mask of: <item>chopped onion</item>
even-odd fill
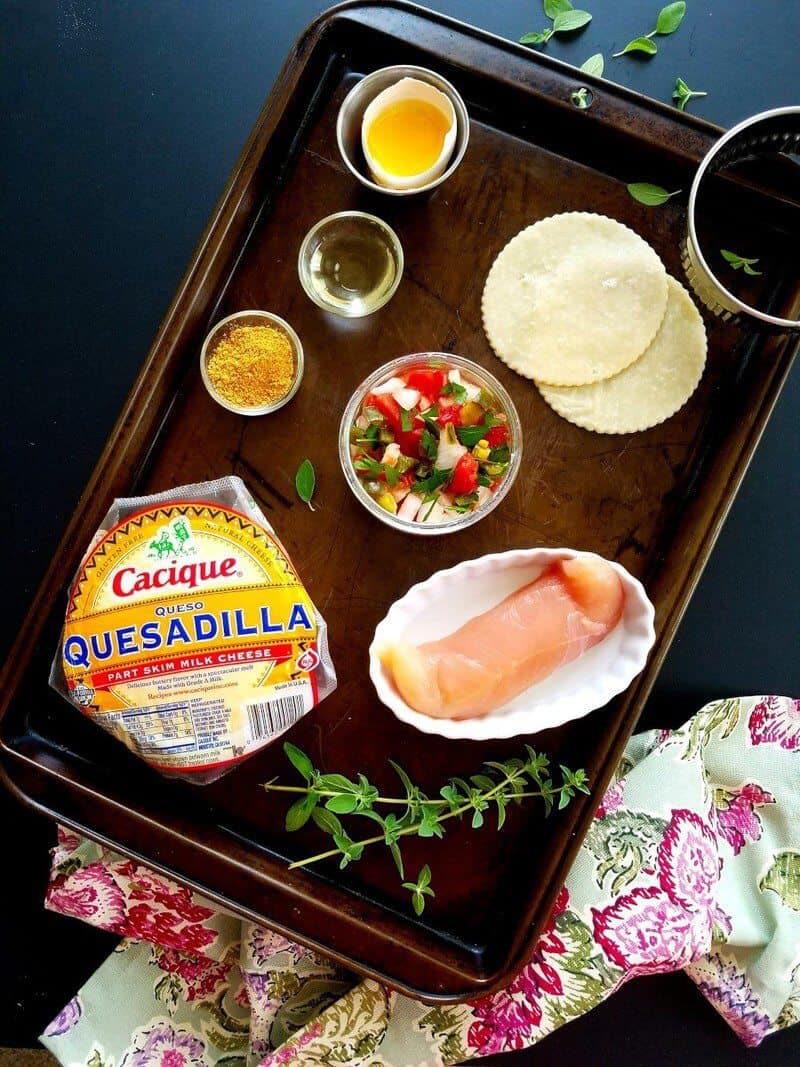
[[[421,509],[422,516],[421,521],[427,524],[434,524],[452,521],[452,517],[446,509],[453,504],[453,499],[448,494],[442,493],[433,504],[429,503],[425,504]]]
[[[399,389],[404,389],[405,383],[401,378],[393,377],[370,391],[375,395],[379,395],[392,394]]]
[[[468,400],[477,402],[480,396],[481,390],[477,385],[463,380],[459,369],[455,368],[449,372],[448,377],[449,382],[463,387],[466,392]]]
[[[401,387],[395,390],[392,395],[400,407],[406,410],[410,410],[416,406],[420,398],[420,394],[417,390],[405,387],[401,383]]]
[[[467,449],[458,441],[452,424],[448,424],[439,437],[435,466],[441,470],[450,470],[454,469],[460,457],[466,453]]]
[[[423,500],[422,496],[416,493],[409,492],[398,509],[398,517],[411,521],[415,520],[420,509]]]
[[[400,445],[396,442],[392,442],[385,447],[382,461],[386,466],[395,467],[401,454],[401,450]]]

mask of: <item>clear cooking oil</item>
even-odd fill
[[[395,232],[379,218],[357,212],[345,212],[324,219],[311,230],[304,241],[299,260],[299,275],[305,291],[319,306],[344,316],[358,317],[370,314],[382,306],[391,298],[399,283],[403,267],[401,246]]]

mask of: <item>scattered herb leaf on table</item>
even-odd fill
[[[305,459],[301,464],[296,474],[295,481],[296,490],[299,497],[313,511],[315,510],[311,501],[314,493],[316,481],[314,467],[309,459]]]
[[[647,206],[659,206],[682,191],[680,190],[668,191],[662,187],[649,183],[628,183],[627,188],[630,195],[639,202]]]
[[[602,53],[596,53],[588,58],[581,66],[580,70],[588,74],[598,77],[602,77],[604,69],[604,58]]]
[[[676,102],[679,110],[685,110],[687,104],[691,99],[696,98],[704,97],[708,95],[706,91],[695,91],[691,90],[683,78],[678,77],[676,81],[672,96]]]
[[[679,26],[686,12],[686,3],[682,0],[677,0],[677,2],[671,3],[662,8],[658,14],[655,27],[650,33],[634,38],[619,52],[612,54],[615,58],[629,53],[640,52],[651,56],[657,53],[658,47],[651,39],[657,35],[663,36],[672,34]]]
[[[520,38],[520,44],[546,44],[554,34],[571,33],[586,26],[592,20],[592,15],[588,12],[574,8],[569,0],[543,0],[543,7],[545,16],[553,21],[553,25],[540,32],[527,33]]]

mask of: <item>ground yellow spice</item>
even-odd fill
[[[264,325],[239,325],[225,331],[212,350],[207,363],[208,376],[216,389],[224,399],[239,406],[252,407],[273,403],[284,397],[291,387],[294,370],[294,353],[288,337],[279,329]]]

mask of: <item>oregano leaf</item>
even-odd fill
[[[756,257],[743,257],[738,254],[721,248],[720,252],[723,257],[734,270],[742,269],[744,273],[753,276],[759,276],[763,272],[752,269],[760,260]]]
[[[672,97],[677,103],[679,110],[685,110],[687,104],[691,99],[708,96],[705,91],[695,91],[691,90],[683,78],[677,77],[673,92]]]
[[[295,745],[289,742],[285,742],[283,746],[285,754],[295,768],[308,783],[312,780],[314,770],[313,765],[309,757]]]
[[[601,52],[591,56],[580,66],[580,70],[590,75],[597,77],[602,77],[604,70],[604,58]]]
[[[661,35],[668,35],[674,32],[680,24],[686,12],[686,3],[682,0],[676,0],[676,2],[671,3],[662,8],[657,17],[655,32]]]
[[[358,803],[358,798],[350,793],[331,797],[327,800],[325,806],[327,810],[337,814],[349,814],[356,810]]]
[[[670,192],[662,187],[650,183],[641,182],[627,184],[627,189],[630,195],[639,202],[647,206],[660,206],[671,198],[681,192],[681,190],[677,190]]]
[[[581,110],[588,109],[591,103],[589,92],[586,87],[581,87],[570,94],[571,101],[575,107]]]
[[[335,814],[325,808],[315,807],[312,813],[312,819],[319,828],[330,835],[342,835],[344,831],[342,824]]]
[[[295,484],[297,493],[300,499],[313,511],[315,510],[311,502],[314,493],[316,481],[314,467],[309,459],[304,459],[297,471],[295,478]]]
[[[574,9],[561,12],[554,18],[553,29],[553,33],[564,33],[576,31],[591,22],[592,16],[589,12]]]
[[[315,794],[307,794],[291,806],[286,813],[285,824],[287,831],[292,832],[298,830],[305,825],[315,808],[317,803],[317,798]]]
[[[559,13],[565,12],[574,9],[570,0],[544,0],[543,6],[545,15],[551,19],[555,19]]]
[[[391,842],[389,845],[390,851],[400,876],[402,879],[404,876],[404,868],[401,851],[396,842]]]
[[[639,52],[651,56],[656,54],[658,50],[657,45],[647,37],[642,36],[633,39],[619,52],[613,54],[614,58],[630,53]]]
[[[528,33],[519,38],[519,42],[523,44],[543,44],[547,42],[553,34],[553,30],[549,28],[543,31]]]

